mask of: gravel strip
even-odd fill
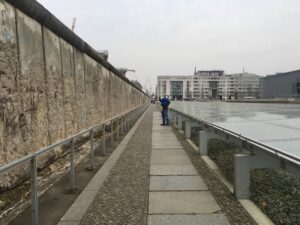
[[[150,164],[152,131],[152,114],[155,107],[151,106],[125,149],[113,168],[110,174],[99,191],[80,224],[83,225],[93,224],[105,225],[109,224],[118,225],[143,225],[147,225],[148,205],[149,175]]]
[[[257,225],[257,224],[243,207],[235,197],[228,189],[218,177],[206,164],[199,155],[193,148],[185,139],[181,133],[175,128],[173,128],[173,132],[174,131],[178,139],[184,148],[189,157],[192,162],[198,173],[203,179],[206,184],[222,210],[226,215],[231,225]]]

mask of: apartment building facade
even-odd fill
[[[192,76],[158,76],[157,89],[156,95],[161,96],[168,95],[172,100],[191,99],[218,99],[222,100],[233,99],[238,99],[248,97],[252,97],[256,98],[261,97],[261,87],[262,89],[261,81],[261,77],[250,73],[226,74],[221,70],[212,70],[210,71],[198,71]]]
[[[171,99],[176,100],[180,100],[188,98],[192,98],[193,90],[193,76],[158,76],[156,91],[156,96],[161,96],[159,97],[165,96],[169,96]]]

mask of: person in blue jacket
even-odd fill
[[[162,111],[161,111],[163,123],[160,125],[169,125],[168,112],[168,108],[170,104],[170,103],[169,99],[165,96],[161,99],[161,97],[159,100],[161,104],[162,108]]]

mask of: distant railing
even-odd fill
[[[250,170],[256,168],[282,168],[300,179],[300,159],[299,157],[276,148],[265,144],[219,126],[199,118],[172,108],[170,110],[170,122],[174,124],[179,129],[183,129],[182,122],[185,120],[186,124],[184,129],[186,138],[191,138],[191,127],[201,127],[204,129],[199,132],[199,152],[202,156],[207,154],[207,144],[209,140],[213,138],[222,138],[239,144],[243,147],[250,151],[250,154],[243,154],[235,155],[234,166],[234,190],[237,198],[248,198],[250,194],[249,190],[250,180]]]
[[[93,144],[94,136],[94,131],[102,127],[102,149],[104,153],[106,149],[105,130],[106,125],[110,125],[111,141],[113,145],[115,132],[118,139],[120,132],[124,133],[127,129],[128,130],[147,108],[148,104],[136,107],[130,110],[104,121],[101,123],[82,131],[72,136],[53,144],[39,150],[33,153],[16,160],[10,163],[0,167],[0,174],[28,161],[30,161],[31,185],[31,200],[32,208],[31,212],[32,220],[32,225],[38,225],[38,191],[37,168],[38,157],[42,154],[52,150],[55,148],[65,144],[70,144],[70,171],[69,169],[70,177],[70,185],[71,191],[75,192],[75,139],[89,132],[90,150],[90,154],[91,168],[94,169],[94,148]],[[113,130],[115,121],[117,126],[114,132]]]

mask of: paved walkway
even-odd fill
[[[172,130],[169,126],[161,126],[161,116],[159,112],[154,112],[153,118],[152,141],[152,149],[150,167],[149,209],[148,225],[203,225],[207,225],[211,224],[218,225],[229,225],[229,222],[205,184],[202,179],[198,174],[188,156]]]
[[[59,225],[87,225],[91,224],[106,225],[110,224],[118,225],[227,225],[254,224],[249,216],[229,191],[213,174],[195,151],[190,151],[186,140],[181,140],[180,135],[169,126],[161,126],[161,114],[157,110],[156,106],[151,106],[144,115],[124,139],[108,160],[75,202],[62,219]]]

